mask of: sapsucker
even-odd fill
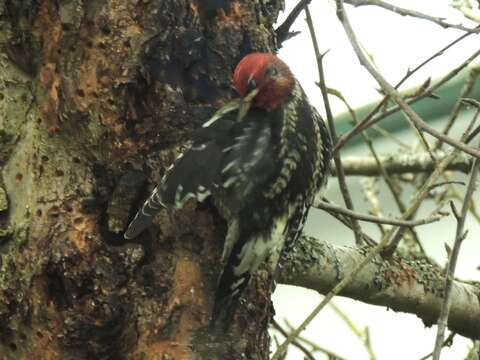
[[[252,53],[243,58],[236,67],[233,78],[234,87],[240,96],[220,109],[194,133],[192,146],[179,156],[128,227],[124,238],[133,238],[146,228],[162,207],[181,208],[188,199],[195,198],[202,202],[207,196],[212,196],[214,203],[227,222],[228,226],[223,253],[224,268],[219,280],[213,312],[213,320],[223,312],[231,312],[248,283],[250,276],[268,256],[288,250],[299,236],[314,198],[327,181],[332,145],[326,126],[318,113],[310,104],[303,90],[286,64],[274,55],[267,53]]]

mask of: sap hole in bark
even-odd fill
[[[42,123],[42,119],[41,118],[37,118],[37,124],[41,124]]]
[[[16,176],[16,180],[18,181],[22,181],[23,177],[23,174],[19,173],[17,173]]]
[[[4,100],[5,97],[3,93],[0,93],[0,101]]]
[[[58,217],[59,215],[60,210],[58,206],[52,206],[48,211],[48,216],[54,218]]]
[[[47,162],[49,160],[48,156],[44,155],[43,156],[42,154],[41,159],[43,162]]]
[[[84,222],[84,218],[82,217],[76,217],[73,221],[75,225],[79,225],[83,223]]]
[[[101,29],[101,32],[102,30],[103,34],[108,35],[112,32],[111,31],[109,27],[107,26],[103,26]]]
[[[80,163],[80,159],[76,157],[73,157],[72,160],[74,163]]]
[[[64,278],[63,274],[61,270],[54,267],[52,267],[46,271],[46,288],[48,299],[59,309],[63,310],[67,308],[71,307],[71,302],[64,282]]]
[[[42,210],[40,209],[39,208],[36,212],[37,217],[41,217],[42,215]]]

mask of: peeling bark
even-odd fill
[[[0,0],[0,188],[8,201],[0,211],[0,353],[7,359],[177,359],[192,358],[227,359],[267,359],[269,350],[267,327],[271,312],[267,288],[269,273],[264,270],[253,280],[230,334],[213,331],[207,327],[217,277],[221,268],[219,259],[225,225],[212,206],[191,204],[182,212],[163,212],[152,230],[130,244],[124,242],[121,234],[126,223],[189,137],[190,133],[231,96],[231,71],[242,56],[253,51],[274,51],[273,25],[282,1],[110,0],[93,1],[71,0]]]

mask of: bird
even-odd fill
[[[227,318],[234,312],[251,276],[269,257],[279,259],[290,252],[302,230],[309,210],[315,198],[325,187],[330,170],[330,162],[332,155],[332,141],[325,123],[317,111],[310,103],[304,91],[286,63],[272,53],[253,52],[243,57],[233,71],[233,86],[239,96],[224,105],[192,135],[192,145],[181,154],[166,172],[164,177],[130,223],[124,235],[125,239],[135,238],[150,225],[154,216],[163,208],[180,209],[192,197],[201,203],[210,197],[228,226],[226,233],[222,256],[223,271],[219,277],[212,313],[212,323],[221,317]]]

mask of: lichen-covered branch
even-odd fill
[[[385,260],[378,256],[361,270],[353,282],[349,283],[340,294],[363,302],[387,307],[396,311],[405,312],[417,315],[427,327],[436,323],[443,298],[445,276],[424,260],[408,260],[397,257]],[[297,250],[281,270],[279,282],[285,284],[299,286],[312,289],[324,294],[328,292],[366,256],[368,249],[339,246],[334,246],[325,241],[306,236],[302,236],[298,241]],[[480,286],[454,281],[452,288],[452,302],[447,326],[454,332],[473,339],[480,339]]]
[[[432,160],[428,153],[423,154],[400,154],[379,156],[379,159],[385,170],[389,174],[420,173],[425,173],[433,171],[436,165]],[[353,176],[381,176],[380,169],[374,157],[370,156],[350,156],[342,158],[343,167],[346,175]],[[471,157],[460,155],[447,166],[446,170],[459,171],[464,173],[468,173],[471,167],[472,161]],[[437,161],[444,159],[447,155],[443,153],[436,155]],[[336,176],[334,167],[331,172]]]

